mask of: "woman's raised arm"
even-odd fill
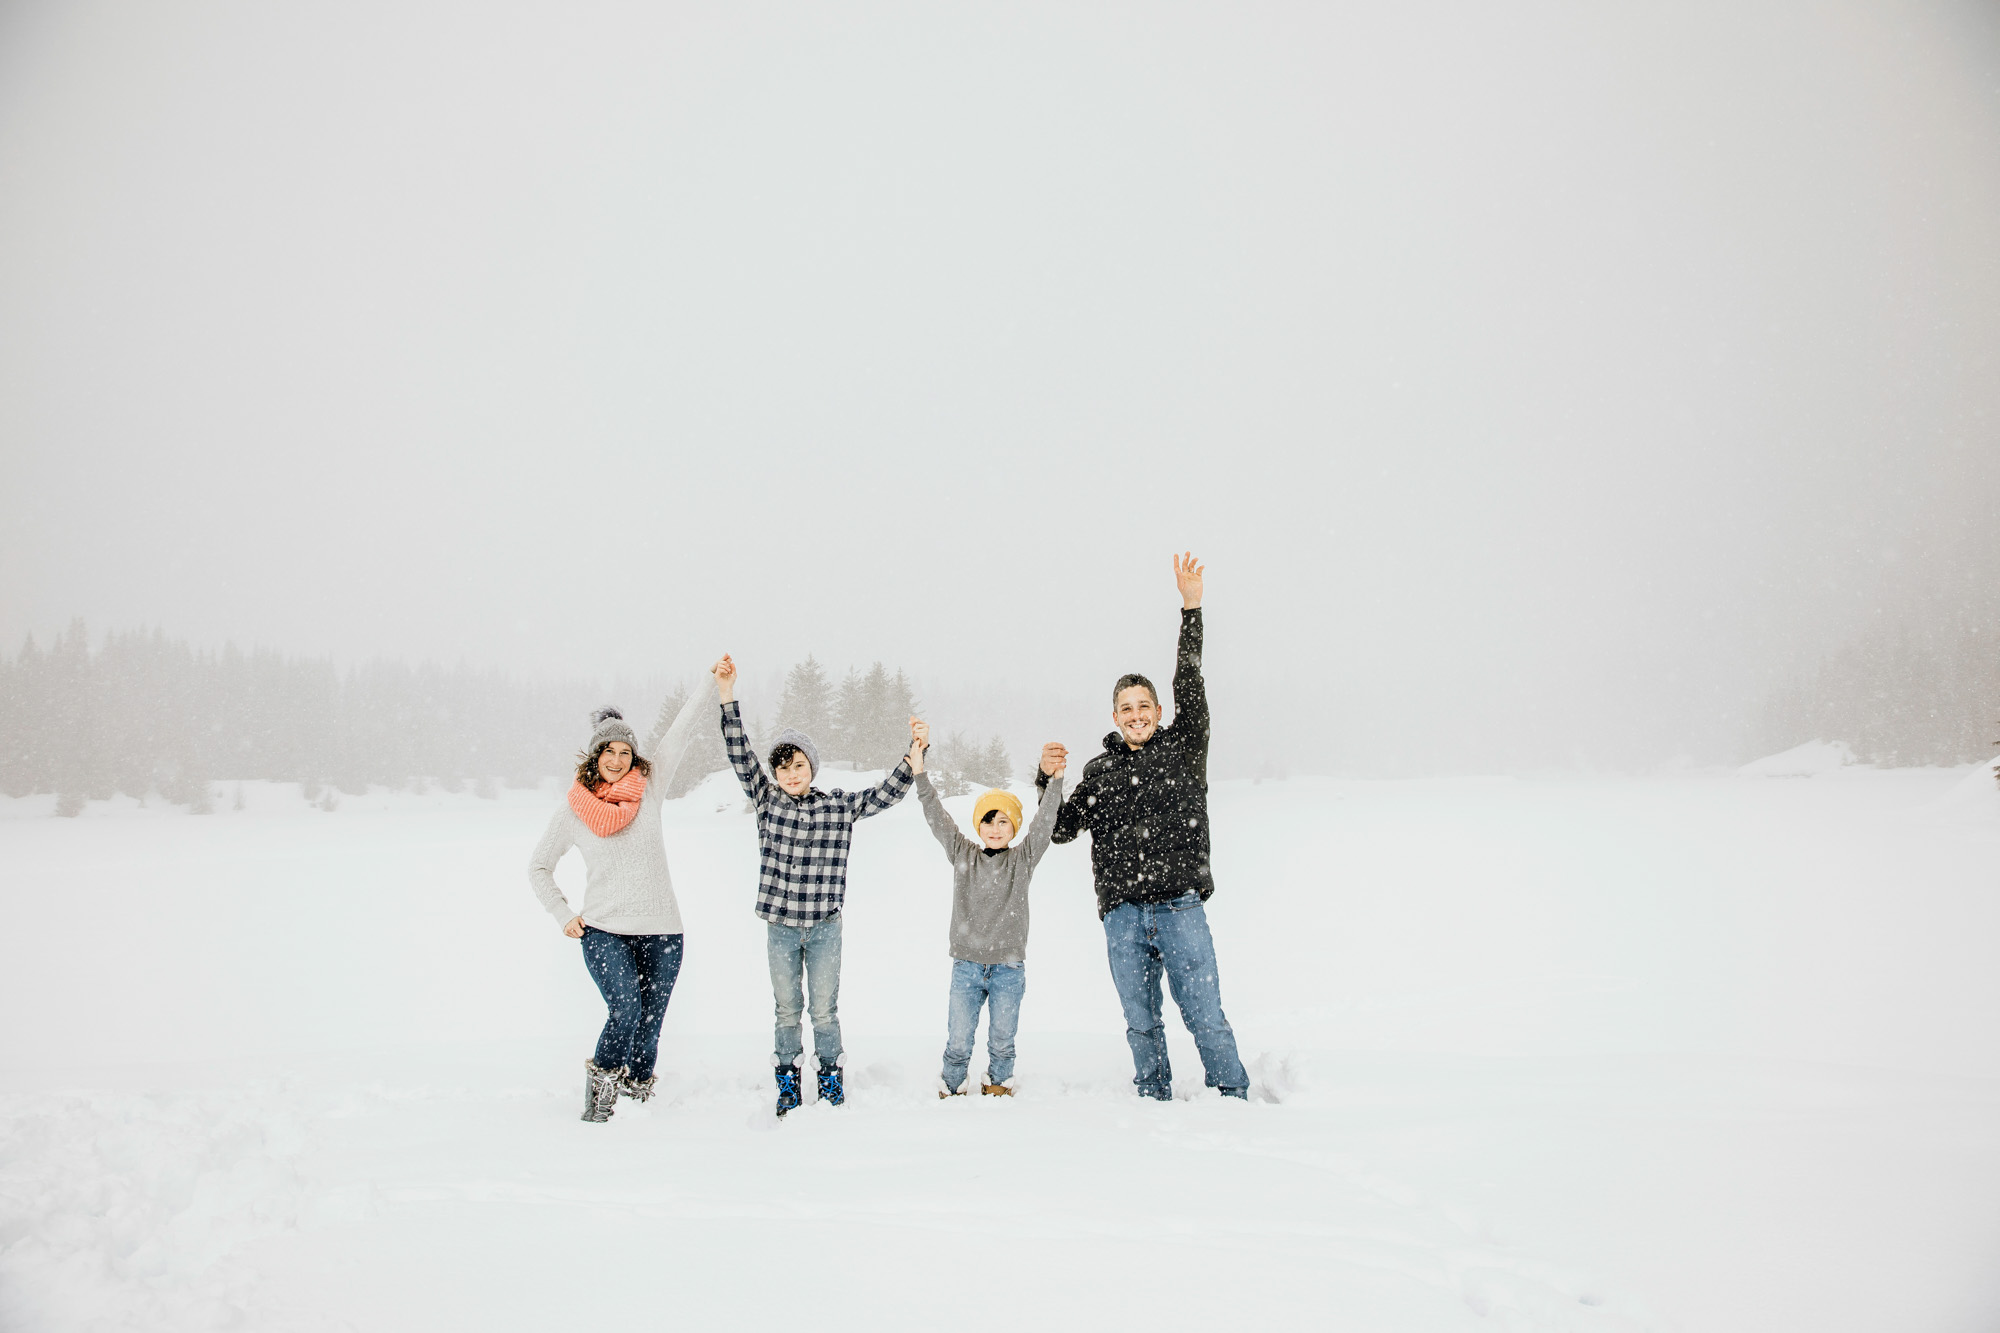
[[[716,706],[712,679],[695,686],[677,712],[670,714],[668,706],[671,700],[664,701],[642,754],[654,765],[650,783],[658,783],[663,793],[692,745],[697,729],[706,716],[706,709]]]

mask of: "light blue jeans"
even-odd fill
[[[777,1065],[797,1065],[803,1050],[801,1017],[806,1008],[805,987],[810,986],[810,1010],[816,1056],[822,1069],[839,1065],[843,1048],[837,1010],[842,954],[842,915],[837,913],[808,927],[792,927],[767,922],[767,954],[775,1006],[774,1057]]]
[[[1015,1039],[1025,986],[1025,964],[982,964],[954,959],[949,994],[948,1043],[943,1056],[942,1080],[955,1093],[966,1080],[982,1003],[989,1009],[987,1045],[989,1061],[987,1081],[998,1085],[1012,1076],[1015,1062]]]
[[[1162,1017],[1161,983],[1163,974],[1203,1062],[1208,1087],[1246,1089],[1249,1081],[1220,1002],[1219,977],[1212,939],[1199,895],[1191,893],[1163,904],[1122,904],[1103,918],[1111,973],[1125,1014],[1128,1042],[1135,1061],[1135,1087],[1141,1095],[1167,1101],[1171,1096],[1171,1071]]]

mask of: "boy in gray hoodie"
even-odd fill
[[[927,821],[954,868],[950,950],[953,960],[947,1038],[938,1096],[963,1095],[981,1007],[988,1007],[988,1072],[981,1091],[987,1095],[1012,1095],[1018,1013],[1025,989],[1025,953],[1029,924],[1028,889],[1035,867],[1049,847],[1059,807],[1067,752],[1053,741],[1043,747],[1041,770],[1048,778],[1034,818],[1019,846],[1009,846],[1022,825],[1020,800],[1004,790],[987,791],[976,801],[973,816],[979,842],[966,838],[949,817],[923,766],[929,735],[925,727],[911,753],[914,782]]]

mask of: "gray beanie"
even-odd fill
[[[772,751],[782,745],[791,745],[804,753],[811,767],[813,776],[817,778],[821,772],[815,743],[805,733],[790,727],[781,730],[772,742]]]
[[[607,706],[592,713],[591,718],[594,729],[585,752],[594,755],[605,745],[613,741],[624,741],[631,749],[636,757],[638,750],[635,734],[617,709]]]

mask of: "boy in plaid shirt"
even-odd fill
[[[789,728],[780,733],[770,755],[770,776],[752,751],[733,694],[737,668],[727,655],[713,667],[721,708],[721,728],[729,760],[755,812],[761,851],[756,913],[767,923],[767,954],[775,1002],[774,1068],[777,1086],[777,1115],[800,1105],[799,1062],[803,1049],[800,1019],[809,983],[819,1097],[833,1106],[844,1101],[840,1031],[837,1012],[846,867],[854,822],[892,807],[910,790],[914,775],[907,755],[881,784],[864,792],[822,791],[811,785],[819,769],[816,747],[810,737]],[[913,740],[928,733],[925,724],[911,718]]]

